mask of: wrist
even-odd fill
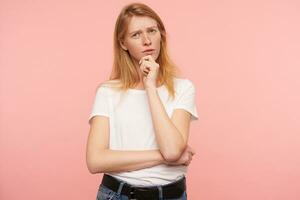
[[[158,93],[157,88],[152,87],[148,87],[147,86],[146,91],[148,95],[149,97],[149,95],[152,96],[156,96]]]
[[[145,86],[145,89],[148,91],[153,91],[151,90],[156,91],[157,88],[154,86]]]
[[[159,150],[155,150],[157,151],[158,159],[159,163],[162,164],[167,164],[167,162],[164,158]]]

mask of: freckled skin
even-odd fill
[[[157,22],[153,19],[149,17],[147,17],[133,16],[128,26],[128,30],[125,36],[124,41],[120,43],[123,49],[128,51],[132,58],[136,66],[140,66],[138,64],[142,57],[149,55],[153,55],[152,56],[155,61],[158,58],[160,50],[161,35],[157,26]],[[156,49],[152,52],[142,52],[147,49]]]

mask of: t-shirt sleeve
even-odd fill
[[[95,96],[94,101],[91,112],[88,119],[88,123],[90,124],[90,121],[94,116],[99,115],[109,117],[108,102],[107,93],[103,87],[99,87],[96,92]]]
[[[186,84],[179,97],[175,104],[174,109],[181,108],[179,109],[183,109],[191,113],[191,121],[196,120],[198,120],[198,114],[196,106],[196,92],[194,84],[191,81],[187,80]]]

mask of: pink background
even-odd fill
[[[197,91],[197,106],[200,119],[192,124],[191,129],[190,145],[195,148],[197,153],[194,157],[188,173],[188,198],[194,200],[300,200],[300,108],[299,104],[300,72],[300,1],[273,0],[239,1],[186,0],[184,1],[143,1],[159,13],[165,24],[168,33],[171,56],[187,77],[195,83]],[[112,63],[112,36],[114,23],[121,8],[130,1],[96,1],[46,0],[42,1],[0,0],[0,43],[1,47],[0,52],[0,109],[0,200],[28,199],[33,200],[73,199],[84,200],[94,199],[103,174],[92,175],[88,172],[85,161],[85,150],[89,127],[87,120],[93,103],[96,86],[109,76]]]

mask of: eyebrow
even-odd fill
[[[158,28],[157,25],[152,26],[145,28],[147,29],[154,28]],[[136,32],[139,32],[141,30],[138,30],[134,31],[128,34],[130,35]]]

